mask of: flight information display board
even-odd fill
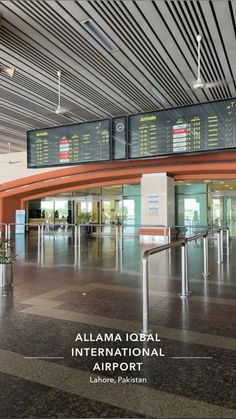
[[[105,161],[110,159],[110,137],[109,120],[101,120],[97,121],[52,128],[38,130],[28,131],[27,135],[28,167],[41,167],[61,165],[69,165],[79,163],[101,161]]]
[[[210,150],[215,149],[234,147],[236,146],[235,136],[236,106],[236,100],[229,100],[195,105],[143,114],[135,115],[130,116],[128,121],[129,131],[129,157],[134,158],[163,155],[168,154]]]
[[[93,162],[144,158],[165,155],[180,154],[231,148],[236,148],[236,98],[219,101],[187,106],[152,112],[82,123],[44,129],[28,131],[27,135],[28,167],[32,168],[69,165]]]

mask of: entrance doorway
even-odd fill
[[[215,226],[224,227],[229,227],[231,236],[232,236],[236,237],[236,195],[231,195],[233,196],[213,196],[212,199],[212,221]]]

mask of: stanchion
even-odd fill
[[[77,247],[78,235],[77,226],[75,225],[73,225],[74,231],[74,247],[78,248]]]
[[[80,249],[79,249],[78,248],[77,245],[77,227],[75,224],[75,237],[74,252],[74,262],[73,266],[76,267],[77,267],[78,263],[78,251],[79,250],[79,253],[80,251]]]
[[[168,227],[168,242],[170,245],[171,241],[171,227]],[[168,252],[171,252],[171,248],[170,249],[169,247]]]
[[[186,248],[186,243],[182,243],[181,246],[181,273],[182,277],[181,286],[181,294],[179,294],[180,299],[181,298],[185,298],[188,297],[189,294],[186,291],[186,283],[187,285],[186,276],[186,251],[185,246]]]
[[[143,305],[143,316],[142,329],[140,333],[147,335],[151,333],[149,329],[149,305],[148,286],[148,258],[144,256],[142,261],[143,279],[142,289]]]
[[[205,277],[209,276],[208,259],[208,234],[207,234],[203,236],[203,250],[204,266],[204,271],[202,275]]]
[[[120,225],[120,234],[119,245],[122,249],[123,245],[123,225]]]
[[[41,240],[40,244],[41,242],[41,247],[43,247],[44,243],[44,230],[45,224],[42,224],[41,227]]]
[[[10,242],[11,238],[11,226],[12,225],[8,224],[7,229],[7,240],[9,240]]]
[[[78,236],[78,247],[82,246],[81,245],[81,225],[80,224],[77,226],[78,230],[77,234]]]
[[[119,245],[119,226],[117,225],[115,225],[116,235],[116,249]]]
[[[41,262],[41,227],[42,226],[38,225],[38,244],[37,259],[37,263],[40,264]]]
[[[41,228],[40,223],[37,227],[38,233],[38,242],[37,246],[40,248],[41,244]]]
[[[224,231],[222,228],[220,231],[220,240],[221,254],[221,260],[223,263],[223,243],[224,235],[223,237]]]
[[[189,291],[189,272],[188,255],[188,243],[186,239],[185,242],[185,247],[184,245],[185,253],[185,290],[187,295],[188,295],[192,292]]]
[[[219,229],[217,232],[217,264],[219,264],[219,266],[222,262],[221,247],[221,232]]]
[[[41,248],[40,253],[40,263],[42,267],[44,263],[44,230],[45,224],[42,224],[41,227],[41,241],[40,245],[41,243],[40,250]]]
[[[229,255],[230,253],[230,232],[228,226],[226,229],[226,255]]]

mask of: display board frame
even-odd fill
[[[108,162],[112,160],[112,143],[111,122],[111,118],[106,118],[102,119],[87,121],[79,123],[75,123],[55,126],[51,127],[45,127],[37,129],[27,131],[27,168],[34,169],[42,168],[65,167],[70,166],[87,164],[96,163]],[[30,133],[34,132],[38,132],[52,130],[56,128],[64,128],[71,127],[79,125],[80,126],[95,123],[102,122],[104,121],[108,121],[109,143],[109,158],[107,159],[87,161],[83,161],[63,163],[48,164],[38,165],[31,165],[29,161],[30,153],[30,141],[31,141],[29,137]]]
[[[224,151],[236,149],[236,124],[235,122],[234,145],[211,148],[201,148],[193,150],[175,151],[169,151],[165,153],[149,154],[145,155],[133,156],[131,154],[132,141],[131,134],[131,122],[132,118],[144,115],[150,115],[155,114],[159,115],[163,112],[180,111],[185,108],[189,109],[193,107],[198,107],[217,104],[223,102],[229,103],[234,101],[236,110],[236,97],[230,98],[222,99],[215,101],[185,105],[173,108],[161,109],[129,115],[118,116],[113,118],[107,118],[95,120],[52,127],[43,128],[36,130],[31,130],[27,132],[27,168],[33,168],[62,167],[95,163],[100,163],[112,161],[121,161],[147,159],[166,157],[203,154],[207,153]],[[33,165],[29,162],[30,142],[28,133],[48,130],[58,128],[72,127],[79,125],[86,125],[92,123],[100,122],[103,121],[108,121],[109,141],[109,158],[96,160],[61,163],[61,162],[53,164]],[[124,118],[125,123],[124,142],[124,151],[125,149],[124,157],[115,157],[116,138],[114,138],[113,131],[113,121]]]
[[[235,102],[235,110],[236,108],[236,96],[231,98],[226,98],[213,101],[208,101],[201,103],[195,103],[188,105],[183,105],[178,107],[161,109],[128,115],[127,118],[128,119],[127,124],[128,132],[127,136],[128,150],[128,160],[134,160],[147,159],[179,156],[190,155],[203,154],[207,153],[224,151],[236,149],[236,123],[235,126],[235,138],[234,136],[235,144],[232,146],[228,147],[222,146],[224,147],[219,147],[207,149],[202,148],[198,150],[189,150],[177,152],[169,152],[157,154],[140,156],[136,156],[132,157],[131,154],[131,127],[130,120],[134,117],[145,115],[151,115],[155,113],[159,114],[163,112],[172,111],[177,111],[186,108],[192,108],[197,106],[216,104],[223,102]]]

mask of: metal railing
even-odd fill
[[[224,247],[224,232],[226,232],[226,255],[229,255],[230,253],[230,231],[228,227],[227,228],[223,228],[219,229],[216,231],[217,235],[217,264],[219,264],[223,263]]]
[[[226,255],[229,255],[230,251],[230,231],[229,227],[224,228],[224,227],[219,228],[215,228],[215,226],[209,225],[208,226],[204,225],[171,225],[173,226],[168,226],[168,243],[171,243],[171,230],[175,229],[176,228],[184,228],[188,229],[189,226],[191,230],[192,229],[199,229],[197,228],[203,229],[203,228],[207,229],[209,235],[210,232],[213,236],[216,232],[217,244],[217,264],[219,264],[223,263],[223,257],[224,251],[223,253],[224,239],[224,232],[226,232]]]
[[[181,246],[181,275],[182,279],[181,284],[181,293],[178,295],[182,298],[186,298],[190,294],[189,287],[188,259],[188,255],[187,246],[188,242],[195,240],[199,238],[203,238],[204,245],[203,246],[204,270],[203,274],[205,278],[209,275],[208,268],[208,233],[206,232],[201,234],[201,233],[191,237],[146,250],[143,255],[142,262],[142,285],[143,307],[142,329],[141,333],[148,334],[150,333],[149,326],[149,277],[149,266],[148,264],[150,256],[163,251]]]
[[[59,227],[62,225],[59,223],[43,223],[45,224],[41,224],[41,246],[43,246],[44,242],[44,236],[45,230],[46,228],[55,227]],[[73,239],[74,237],[73,243],[76,248],[78,240],[78,235],[77,226],[78,225],[70,223],[72,224],[66,224],[67,227],[72,227],[72,231]],[[73,234],[74,231],[74,236]]]
[[[5,223],[0,223],[0,227],[5,227],[4,228],[4,232],[5,234],[4,235],[6,240],[7,238],[7,224]],[[2,228],[1,228],[0,232],[1,236],[0,236],[2,239]]]
[[[205,231],[207,230],[209,233],[213,228],[214,230],[214,227],[210,225],[198,224],[192,224],[190,225],[169,225],[168,228],[168,243],[171,243],[171,239],[172,235],[171,232],[172,230],[181,229],[189,230],[191,233],[191,230],[196,230],[201,229]],[[181,230],[180,232],[179,234],[181,234]],[[176,234],[177,236],[178,234],[178,233]]]
[[[119,224],[120,234],[121,241],[125,233],[124,232],[123,233],[124,228],[135,228],[137,227],[147,229],[152,229],[154,228],[163,230],[163,235],[165,238],[165,242],[167,237],[168,226],[163,224],[162,225],[152,224],[154,225],[136,224],[121,224],[120,226]],[[155,236],[155,232],[154,230],[152,235]],[[133,234],[131,233],[126,233],[128,235]]]
[[[67,227],[72,227],[73,243],[75,247],[81,247],[81,227],[87,227],[114,228],[115,230],[116,247],[122,246],[124,234],[124,228],[134,228],[138,227],[145,228],[152,228],[163,229],[163,234],[166,240],[168,231],[168,244],[171,244],[171,229],[178,227],[186,228],[186,226],[147,225],[137,224],[124,224],[120,225],[114,224],[109,225],[107,224],[97,224],[82,224],[77,226],[76,224],[67,224]],[[10,241],[12,237],[12,228],[18,225],[28,227],[36,227],[38,237],[37,244],[40,250],[44,243],[44,238],[45,228],[49,228],[49,224],[22,223],[0,223],[0,228],[1,236],[4,227],[5,238]],[[230,251],[230,231],[228,227],[215,230],[213,226],[210,226],[207,232],[216,233],[217,237],[217,264],[223,264],[224,231],[226,233],[226,255],[229,255]],[[203,232],[182,240],[189,240],[187,241],[196,240],[204,236]],[[55,224],[50,224],[50,226],[56,227],[61,226],[60,222]],[[204,273],[205,277],[208,270],[208,266],[204,268]],[[199,225],[193,226],[193,228],[197,227],[202,228],[207,226]],[[204,254],[208,251],[208,242]],[[186,266],[186,271],[188,274],[188,266]],[[161,250],[161,245],[157,247]],[[167,248],[171,250],[172,246]],[[40,260],[40,254],[37,259]],[[207,243],[208,241],[208,235],[207,237]],[[185,252],[188,252],[187,248]]]
[[[89,223],[87,224],[82,224],[78,225],[78,245],[80,248],[81,242],[81,229],[84,227],[94,227],[107,228],[105,227],[111,228],[115,228],[116,247],[117,246],[118,246],[120,241],[122,244],[122,240],[125,234],[124,232],[124,228],[138,228],[136,227],[143,228],[150,228],[163,229],[164,236],[166,242],[168,227],[165,225],[154,225],[134,224],[98,224],[94,223],[94,224]],[[128,231],[127,236],[131,234],[135,236],[136,232],[134,233],[129,232]],[[154,232],[153,235],[155,235]]]
[[[118,246],[119,236],[119,225],[115,224],[93,224],[87,223],[89,224],[80,224],[77,226],[78,230],[78,247],[82,246],[81,245],[81,232],[83,227],[96,227],[103,228],[107,227],[111,228],[115,228],[115,234],[116,242],[116,246]]]
[[[40,264],[41,247],[41,243],[40,224],[32,223],[9,223],[7,226],[7,236],[8,244],[9,248],[11,246],[12,232],[12,227],[20,226],[29,227],[37,227],[37,245],[38,249],[37,254],[37,263]]]
[[[30,227],[30,226],[37,227],[38,241],[38,245],[40,248],[40,224],[28,223],[9,223],[7,226],[7,238],[10,242],[11,240],[11,227],[21,226]]]

